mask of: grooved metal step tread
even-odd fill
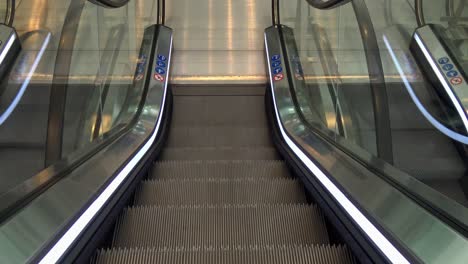
[[[290,174],[284,162],[277,160],[258,160],[254,161],[244,160],[212,160],[198,161],[164,161],[156,162],[152,173],[151,174],[151,179],[188,179],[192,178],[197,179],[222,179],[245,178],[268,178],[272,179],[277,178],[291,178]]]
[[[266,127],[253,127],[231,126],[217,126],[195,127],[177,126],[172,128],[167,143],[167,147],[196,147],[219,146],[240,146],[238,147],[247,146],[272,146],[268,128]]]
[[[354,258],[346,246],[314,245],[308,246],[291,246],[275,247],[223,250],[206,250],[200,249],[196,250],[173,250],[150,248],[120,249],[102,250],[98,251],[92,263],[99,264],[121,264],[132,263],[136,264],[151,263],[176,263],[199,264],[216,264],[220,263],[227,264],[288,264],[352,264],[356,263]]]
[[[264,96],[174,96],[173,101],[173,106],[172,125],[177,126],[216,126],[220,125],[250,127],[248,126],[264,127],[268,127],[264,101]]]
[[[259,180],[255,181],[233,180],[228,181],[224,180],[206,181],[147,181],[142,184],[136,192],[135,205],[218,205],[231,204],[235,205],[246,204],[277,204],[300,203],[307,203],[306,198],[301,186],[297,180],[289,179],[278,179],[265,181]]]
[[[278,160],[280,157],[275,148],[269,147],[230,147],[227,146],[223,147],[204,147],[194,148],[190,147],[172,148],[165,148],[160,159],[167,160]]]
[[[194,206],[172,207],[140,206],[126,209],[118,221],[114,235],[113,247],[134,247],[207,248],[213,247],[226,248],[232,248],[249,245],[322,244],[329,243],[327,231],[322,214],[315,206],[305,205],[246,205],[242,206]]]

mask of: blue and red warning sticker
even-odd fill
[[[438,59],[438,63],[440,67],[443,71],[445,75],[445,76],[450,83],[452,85],[456,86],[461,84],[465,81],[464,80],[461,75],[457,69],[448,57],[442,57]]]
[[[155,67],[154,79],[161,82],[164,82],[165,78],[166,77],[164,77],[167,71],[167,57],[163,55],[159,54],[158,53],[156,62]]]
[[[270,62],[271,67],[271,70],[273,74],[273,81],[277,82],[282,80],[284,79],[284,75],[283,70],[281,63],[281,56],[279,55],[273,55],[271,58],[271,64]]]
[[[136,73],[135,77],[135,81],[139,81],[143,79],[147,61],[147,57],[146,55],[142,55],[138,58],[137,62]]]

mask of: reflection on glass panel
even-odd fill
[[[366,1],[375,27],[380,49],[384,63],[386,76],[392,75],[400,77],[393,82],[386,78],[391,114],[392,133],[394,150],[394,166],[404,171],[463,205],[468,206],[468,187],[466,180],[466,145],[450,136],[458,134],[466,137],[466,132],[460,126],[462,118],[456,110],[452,101],[447,96],[447,92],[441,85],[446,80],[436,77],[439,70],[435,72],[428,66],[438,59],[436,53],[443,51],[430,50],[429,36],[422,37],[426,42],[422,51],[418,42],[420,31],[426,25],[418,25],[417,15],[412,6],[404,1],[393,1],[387,7],[386,14],[374,1]],[[427,23],[431,22],[436,28],[448,26],[445,11],[445,4],[452,1],[423,1],[424,7],[423,20]],[[441,34],[435,32],[434,39],[436,43],[441,38]],[[452,53],[442,44],[441,48],[447,52]],[[459,60],[460,56],[454,53],[454,59]],[[427,59],[424,54],[430,54],[431,59]],[[454,85],[449,89],[457,89]]]
[[[8,75],[0,81],[0,112],[9,107],[11,111],[0,126],[0,195],[11,190],[50,165],[71,156],[75,158],[85,154],[103,143],[107,143],[106,139],[126,128],[138,110],[143,88],[133,86],[134,75],[141,62],[138,58],[144,28],[154,23],[156,10],[154,1],[144,0],[130,1],[128,5],[116,9],[104,8],[87,1],[73,1],[23,0],[16,2],[16,15],[13,25],[19,36],[22,48],[16,57]],[[48,160],[51,149],[58,155]],[[63,109],[52,107],[63,104]],[[0,13],[5,9],[0,4]]]
[[[354,11],[350,5],[346,5],[340,8],[328,10],[318,10],[310,7],[306,1],[297,1],[297,7],[284,4],[283,9],[288,11],[282,13],[283,23],[293,29],[299,54],[299,59],[304,77],[304,85],[299,87],[296,93],[304,117],[308,122],[316,127],[333,133],[327,133],[335,139],[344,138],[349,142],[373,153],[377,155],[373,104],[366,59],[363,45]],[[362,111],[356,111],[357,107]]]
[[[282,23],[293,29],[294,41],[299,53],[299,58],[289,58],[292,68],[292,73],[303,77],[303,82],[295,87],[295,96],[303,118],[309,126],[350,153],[367,160],[368,153],[378,157],[463,206],[468,206],[467,150],[468,136],[468,87],[466,83],[468,60],[468,35],[466,1],[437,0],[423,1],[422,12],[418,13],[413,1],[399,0],[364,0],[364,6],[370,16],[370,21],[362,21],[363,17],[357,17],[356,3],[351,3],[329,10],[314,9],[304,1],[297,1],[293,4],[282,3]],[[386,106],[376,97],[375,80],[371,73],[379,65],[369,65],[369,57],[373,51],[380,59],[383,78],[376,85],[384,88]],[[388,122],[387,137],[384,141],[378,140],[382,121]],[[379,157],[382,144],[389,144],[391,157]],[[366,39],[373,37],[377,47],[370,47]],[[360,23],[368,27],[361,32]],[[382,108],[387,111],[388,115],[382,115]]]

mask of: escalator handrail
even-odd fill
[[[116,26],[111,28],[110,31],[109,37],[106,43],[105,48],[106,52],[102,55],[101,61],[104,62],[104,65],[100,67],[95,80],[95,87],[99,87],[100,94],[99,99],[98,105],[104,109],[107,98],[110,82],[111,75],[115,68],[120,50],[121,43],[123,42],[124,33],[124,24],[120,24]],[[98,112],[93,128],[92,136],[93,140],[98,138],[101,134],[100,130],[102,126],[102,109],[98,109]],[[124,111],[126,105],[122,106],[121,111]],[[118,118],[113,123],[118,125]]]
[[[69,82],[73,52],[69,52],[74,47],[80,21],[87,0],[77,0],[71,2],[68,8],[60,36],[59,44],[53,72],[53,78],[50,90],[47,131],[46,136],[46,140],[45,159],[44,166],[47,167],[58,161],[62,158],[62,143],[65,118],[66,98]]]
[[[15,14],[16,5],[16,1],[14,0],[7,0],[6,6],[5,21],[4,23],[9,26],[11,27],[13,25]]]
[[[380,158],[391,164],[393,163],[393,151],[392,136],[390,128],[390,117],[383,66],[378,43],[377,37],[374,30],[369,12],[365,3],[363,0],[354,0],[351,1],[359,26],[363,42],[369,76],[372,98],[373,98],[374,118],[376,129],[377,153]],[[320,9],[333,8],[340,6],[349,2],[348,0],[336,0],[324,2],[318,2],[314,0],[305,0],[312,6]],[[279,6],[279,0],[272,0],[272,11],[273,25],[278,26],[280,21]]]
[[[426,25],[424,14],[423,5],[423,1],[421,0],[415,0],[414,4],[415,8],[416,21],[418,26],[418,27],[422,27],[422,26]]]
[[[341,6],[353,0],[330,0],[326,1],[318,0],[305,0],[313,7],[319,9],[332,9]]]
[[[164,25],[165,25],[165,19],[166,1],[164,0],[157,0],[157,24]]]
[[[381,57],[377,38],[369,12],[365,3],[363,0],[353,0],[351,2],[354,10],[361,34],[366,58],[374,110],[374,118],[376,129],[377,153],[380,158],[392,164],[393,162],[393,154],[392,137],[390,127],[390,118],[386,85],[385,81],[383,65]],[[323,9],[335,7],[348,3],[350,1],[344,0],[328,1],[319,3],[314,0],[305,0],[314,7]]]
[[[126,5],[130,0],[88,0],[91,2],[98,5],[108,8],[119,8]]]
[[[361,37],[363,42],[369,76],[371,92],[374,110],[374,116],[376,133],[377,149],[378,157],[393,165],[393,147],[390,120],[390,114],[384,70],[377,37],[368,8],[364,0],[353,0],[351,2],[354,10],[361,34]]]

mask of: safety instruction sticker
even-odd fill
[[[452,78],[450,81],[451,84],[454,85],[460,85],[462,82],[463,84],[463,82],[462,78],[458,77],[454,77],[456,78]]]
[[[145,55],[143,55],[139,57],[137,61],[136,74],[134,79],[136,80],[134,81],[139,81],[143,79],[144,75],[144,73],[147,61],[147,56]]]
[[[458,70],[448,57],[442,57],[437,60],[437,61],[445,76],[450,83],[451,85],[456,86],[461,84],[465,81],[464,80],[461,76],[459,71]]]
[[[155,67],[155,72],[153,76],[155,80],[162,82],[164,82],[165,78],[164,75],[166,74],[167,68],[167,62],[166,64],[167,59],[166,56],[159,54],[157,55],[157,59]]]
[[[279,73],[279,74],[274,75],[273,79],[275,80],[273,81],[280,81],[284,79],[284,75],[283,73]]]
[[[154,75],[154,79],[158,81],[163,82],[165,80],[164,76],[160,75],[162,74],[155,73]]]
[[[283,69],[281,65],[281,56],[279,55],[273,55],[271,58],[271,64],[270,62],[272,72],[273,74],[273,80],[276,82],[280,81],[284,79]]]

